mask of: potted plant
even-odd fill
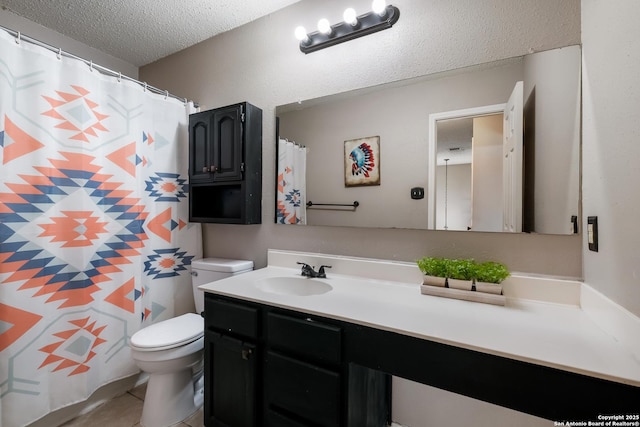
[[[476,264],[474,260],[470,259],[456,259],[452,260],[448,260],[447,267],[447,287],[464,290],[471,290],[473,283],[472,283],[474,268]]]
[[[474,280],[476,289],[477,291],[501,294],[503,289],[500,285],[510,274],[506,266],[500,263],[492,261],[486,261],[488,262],[479,263],[474,266],[472,275]]]
[[[447,276],[447,260],[443,258],[429,257],[424,257],[416,261],[417,265],[424,275],[423,279],[423,283],[427,285],[438,286],[444,287]]]

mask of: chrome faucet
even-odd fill
[[[301,275],[310,278],[326,278],[325,268],[332,268],[328,265],[321,265],[319,271],[315,272],[314,267],[302,262],[297,262],[297,264],[302,265]]]

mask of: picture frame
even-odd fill
[[[345,187],[368,186],[380,185],[380,136],[371,136],[362,138],[348,140],[344,141],[344,179]]]

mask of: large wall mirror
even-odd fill
[[[580,77],[581,55],[579,46],[570,46],[467,68],[277,107],[278,127],[278,157],[276,223],[340,226],[565,234],[577,233],[579,208],[580,156]]]

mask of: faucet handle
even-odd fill
[[[318,272],[319,277],[326,278],[325,268],[332,268],[332,266],[328,265],[321,265]]]
[[[314,273],[315,273],[313,269],[310,265],[303,262],[297,262],[297,264],[302,265],[302,269],[301,274],[304,276],[308,277],[312,277]]]

